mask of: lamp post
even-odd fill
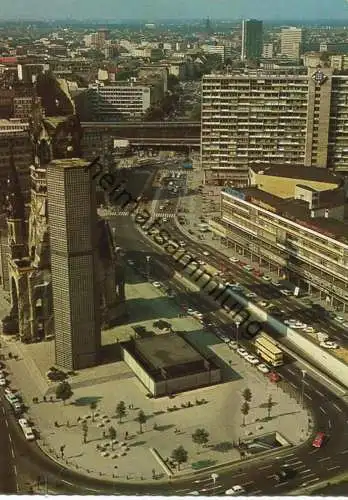
[[[147,281],[150,281],[150,258],[151,258],[150,256],[146,256],[146,267]]]
[[[301,401],[301,405],[303,408],[304,396],[304,388],[305,384],[304,382],[306,374],[307,373],[306,370],[301,370],[302,372],[301,389],[301,398],[300,403]]]
[[[237,346],[238,348],[239,338],[239,327],[241,322],[237,320],[236,322],[235,320],[236,330],[236,338]]]

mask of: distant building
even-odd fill
[[[272,59],[274,56],[274,48],[273,43],[267,43],[263,45],[262,57],[266,59]]]
[[[290,27],[288,28],[283,28],[280,35],[281,41],[281,55],[290,59],[299,60],[301,52],[302,34],[302,29],[294,27]]]
[[[252,19],[243,20],[242,25],[242,46],[241,59],[242,61],[249,60],[259,60],[262,54],[263,40],[263,22],[258,20]]]
[[[54,316],[56,337],[55,344],[56,364],[68,370],[82,369],[97,364],[101,343],[100,298],[97,275],[97,263],[98,255],[96,194],[91,172],[88,168],[89,162],[79,159],[53,160],[48,166],[47,173],[48,205],[49,215],[52,283]]]

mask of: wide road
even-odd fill
[[[348,409],[344,402],[308,374],[306,375],[304,396],[306,404],[310,405],[315,414],[314,431],[323,431],[330,437],[323,448],[317,449],[312,448],[311,443],[306,443],[299,447],[289,451],[282,458],[282,453],[276,454],[279,458],[262,459],[262,466],[253,464],[243,464],[235,470],[220,473],[215,487],[208,475],[195,483],[192,479],[184,481],[174,490],[179,494],[186,494],[191,491],[196,490],[203,494],[219,494],[235,484],[244,485],[248,492],[258,494],[284,494],[299,486],[309,485],[323,479],[327,479],[346,469],[346,455],[348,451],[347,413]],[[127,250],[127,258],[134,260],[137,266],[145,270],[146,255],[151,255],[151,278],[163,281],[168,281],[172,279],[174,266],[171,258],[166,255],[161,255],[139,232],[126,217],[117,217],[110,222],[117,227],[118,240],[122,247]],[[206,300],[202,294],[186,293],[184,287],[181,291],[179,300],[188,303],[204,312],[208,311],[213,315],[210,301]],[[301,389],[302,373],[299,367],[294,364],[286,366],[279,370],[285,379],[293,388]],[[296,472],[296,476],[291,481],[279,484],[275,481],[274,474],[285,463],[289,464]],[[171,283],[172,288],[177,288],[175,284]],[[181,234],[180,239],[186,239]],[[195,248],[196,254],[200,249]]]

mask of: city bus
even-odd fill
[[[264,360],[274,367],[280,366],[284,364],[283,351],[279,347],[276,341],[271,337],[265,333],[261,333],[255,340],[255,345],[257,354]]]

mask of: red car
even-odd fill
[[[318,432],[315,437],[315,438],[312,443],[312,446],[316,448],[321,448],[325,440],[325,433],[322,432]]]
[[[281,380],[281,376],[276,372],[270,372],[268,376],[270,381],[274,383],[276,383],[280,381]]]

